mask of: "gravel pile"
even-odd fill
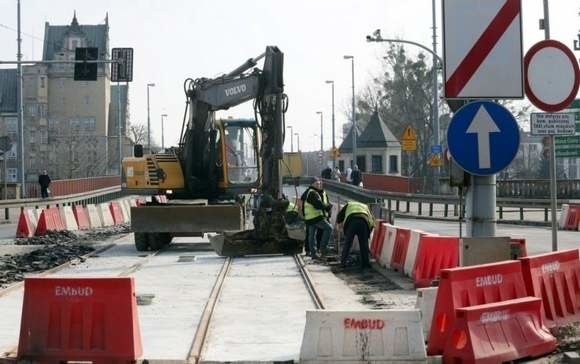
[[[112,236],[129,233],[131,232],[129,225],[124,224],[123,225],[119,225],[86,231],[79,231],[75,232],[69,231],[49,231],[45,236],[38,236],[22,239],[16,239],[15,244],[18,245],[49,245],[61,243],[80,242],[102,241]]]

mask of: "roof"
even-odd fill
[[[5,113],[17,113],[17,69],[0,69],[0,112]]]
[[[53,60],[56,53],[60,52],[63,47],[63,40],[66,34],[77,34],[85,38],[87,47],[97,47],[99,50],[99,59],[105,59],[108,49],[107,50],[108,36],[108,21],[100,25],[79,25],[75,15],[70,25],[50,25],[47,21],[45,24],[45,31],[43,53],[43,60]]]
[[[380,117],[376,109],[371,116],[367,126],[363,132],[357,135],[357,148],[373,148],[400,147],[400,143]],[[339,149],[341,153],[352,153],[352,127],[344,140]]]

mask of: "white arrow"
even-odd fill
[[[478,156],[479,168],[491,168],[490,155],[490,133],[495,133],[500,131],[496,124],[483,105],[482,105],[477,112],[466,132],[469,133],[476,133],[478,142]]]

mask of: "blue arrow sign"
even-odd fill
[[[520,140],[519,128],[515,119],[509,110],[496,103],[488,101],[476,101],[468,104],[459,109],[452,118],[447,133],[448,145],[451,156],[464,170],[476,175],[491,175],[497,173],[507,167],[515,157],[519,148]]]

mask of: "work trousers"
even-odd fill
[[[341,263],[345,265],[352,246],[355,234],[358,239],[361,258],[361,263],[362,267],[370,267],[368,239],[369,241],[370,230],[367,221],[363,217],[353,216],[349,218],[344,230],[345,238],[341,259]]]

